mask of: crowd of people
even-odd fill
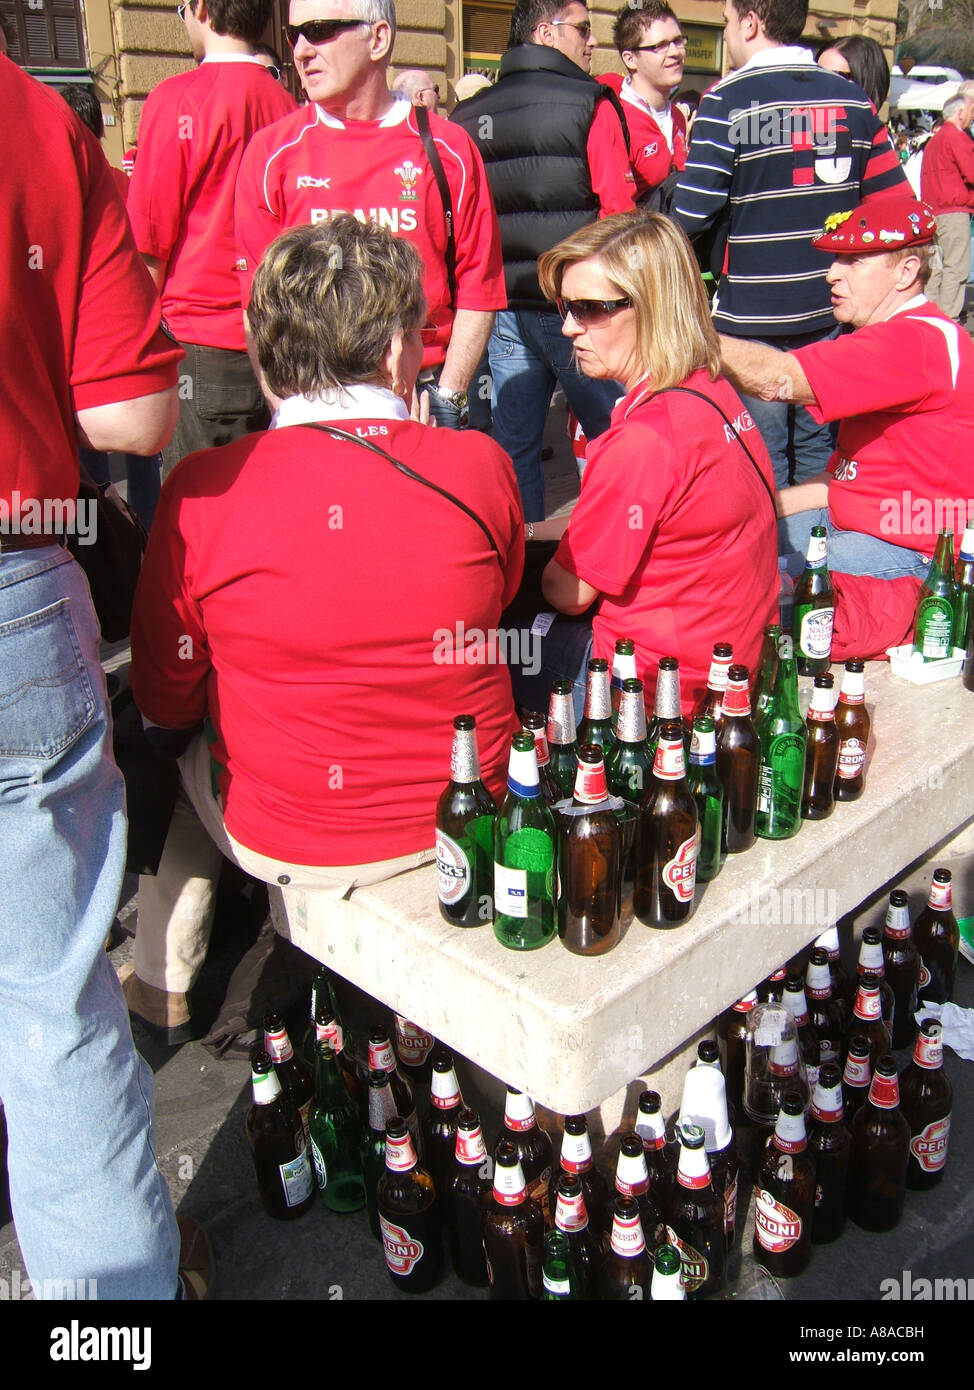
[[[416,69],[388,78],[397,22],[392,0],[291,0],[285,33],[305,101],[291,99],[273,53],[258,51],[272,0],[192,0],[179,8],[198,67],[160,83],[145,104],[126,204],[101,150],[62,99],[0,57],[0,113],[8,139],[0,316],[17,353],[0,358],[0,804],[9,850],[0,952],[0,1018],[10,1035],[32,1037],[29,1085],[10,1051],[0,1056],[12,1199],[21,1248],[35,1289],[94,1278],[101,1297],[171,1299],[205,1294],[206,1239],[174,1213],[152,1151],[151,1077],[133,1048],[127,1012],[171,1044],[194,1034],[191,991],[206,953],[219,865],[225,857],[273,888],[308,887],[338,896],[432,861],[435,808],[455,714],[475,714],[485,781],[497,794],[521,711],[545,707],[552,678],[571,679],[580,701],[587,662],[631,636],[650,699],[661,656],[679,657],[686,713],[703,694],[713,642],[726,640],[754,674],[764,627],[777,616],[781,565],[795,567],[813,524],[827,522],[832,567],[870,583],[922,577],[937,536],[925,513],[886,522],[890,495],[974,497],[974,349],[956,319],[926,298],[935,241],[945,247],[960,209],[949,170],[974,189],[966,97],[928,168],[948,206],[917,201],[878,114],[885,82],[870,45],[843,39],[817,62],[801,41],[808,0],[725,0],[728,76],[681,106],[686,36],[665,0],[621,9],[613,33],[624,75],[594,80],[592,23],[582,0],[518,0],[500,73],[442,117],[436,80]],[[95,619],[84,577],[57,535],[19,525],[28,500],[77,497],[79,453],[94,471],[121,451],[152,526],[132,618],[131,688],[153,745],[179,761],[181,788],[156,875],[141,878],[134,967],[121,990],[102,947],[118,901],[125,859],[125,813]],[[569,519],[545,517],[543,429],[559,384],[588,439],[578,503]],[[541,580],[549,615],[539,663],[498,661],[498,634],[521,585],[526,545],[555,546]],[[469,427],[490,381],[490,433]],[[32,155],[37,130],[46,131],[44,183]],[[961,256],[943,254],[941,276],[956,275]],[[701,272],[719,280],[712,305]]]

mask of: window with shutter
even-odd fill
[[[0,0],[0,10],[8,36],[9,56],[24,68],[56,68],[77,69],[85,66],[86,60],[81,0]]]

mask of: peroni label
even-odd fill
[[[866,752],[864,744],[857,738],[840,741],[837,775],[840,779],[850,780],[859,776],[864,765]]]
[[[755,1204],[755,1232],[762,1248],[772,1253],[783,1253],[795,1245],[801,1237],[802,1229],[801,1218],[792,1209],[777,1201],[771,1193],[764,1188],[757,1192]]]
[[[912,1136],[910,1146],[911,1152],[923,1170],[929,1173],[936,1173],[941,1171],[946,1163],[950,1128],[950,1115],[927,1125],[919,1134]]]
[[[680,1252],[684,1284],[687,1294],[695,1293],[709,1278],[709,1265],[706,1257],[678,1236],[671,1226],[667,1225],[667,1240]]]
[[[379,1222],[387,1265],[392,1273],[403,1277],[408,1276],[423,1257],[424,1247],[420,1242],[412,1238],[405,1229],[391,1222],[380,1213]]]
[[[662,880],[671,890],[679,902],[686,903],[692,901],[694,894],[697,852],[697,838],[695,834],[682,843],[675,854],[664,866],[662,872]]]

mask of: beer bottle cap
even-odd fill
[[[453,722],[454,734],[451,753],[450,781],[460,784],[470,784],[480,780],[481,772],[476,732],[476,724],[473,716],[462,715],[455,717]]]

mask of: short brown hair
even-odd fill
[[[665,0],[630,0],[617,14],[613,29],[613,41],[620,55],[625,51],[633,51],[639,45],[643,31],[647,29],[657,20],[667,18],[677,20],[677,16]]]
[[[259,40],[270,19],[273,0],[207,0],[207,11],[212,31],[217,35],[234,37],[254,44]],[[190,0],[190,8],[195,17],[198,6],[198,0]]]
[[[766,37],[779,44],[795,44],[803,33],[808,13],[808,0],[731,0],[741,20],[750,12],[755,13],[762,24]]]
[[[543,293],[552,301],[560,296],[563,274],[569,266],[587,260],[596,260],[609,279],[631,300],[637,316],[637,346],[641,367],[660,391],[679,384],[698,369],[706,369],[713,381],[720,373],[720,351],[699,269],[686,235],[678,225],[662,215],[635,212],[616,215],[588,225],[539,258],[539,280]]]
[[[247,316],[261,369],[271,390],[279,397],[320,395],[323,391],[378,380],[382,359],[396,331],[421,327],[425,316],[421,257],[413,246],[372,223],[362,223],[347,213],[326,222],[290,229],[269,245],[254,279]]]

